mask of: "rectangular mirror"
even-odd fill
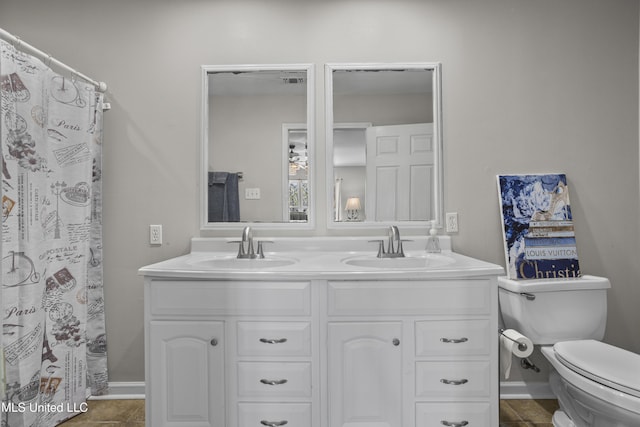
[[[326,162],[328,221],[329,228],[355,227],[372,227],[401,223],[403,227],[411,226],[424,227],[435,221],[437,227],[441,227],[443,216],[441,86],[441,67],[439,63],[423,63],[395,64],[327,64],[325,71],[327,141]]]
[[[315,219],[313,209],[313,94],[313,66],[309,64],[287,65],[250,65],[202,66],[202,133],[201,194],[201,229],[239,228],[249,224],[257,228],[313,228]]]

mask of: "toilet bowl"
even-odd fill
[[[554,422],[555,427],[592,426],[605,427],[640,426],[640,356],[595,340],[564,341],[553,346],[544,346],[540,349],[556,371],[551,373],[550,384],[564,411],[570,415],[569,423],[559,417]]]
[[[559,402],[560,409],[554,415],[552,421],[555,427],[640,427],[640,355],[601,342],[606,322],[606,290],[611,286],[607,279],[594,276],[584,276],[576,279],[533,280],[521,281],[499,278],[499,290],[500,306],[505,327],[517,330],[530,338],[534,344],[540,344],[542,353],[553,367],[549,380],[550,385]]]

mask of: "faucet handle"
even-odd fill
[[[376,242],[379,244],[377,256],[378,258],[382,258],[385,255],[384,240],[380,239],[381,240],[369,240],[369,242]]]
[[[235,243],[239,245],[238,248],[238,257],[245,255],[244,245],[242,241],[238,240],[234,240],[232,241],[227,241],[228,244]]]
[[[263,240],[259,241],[257,241],[257,250],[256,254],[258,258],[263,259],[265,258],[263,250],[263,243],[274,243],[273,241]]]
[[[404,251],[403,248],[403,242],[411,242],[414,240],[408,239],[400,239],[399,243],[398,244],[398,251],[397,251],[400,257],[405,257]]]

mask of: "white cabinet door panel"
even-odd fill
[[[328,362],[329,376],[329,395],[330,427],[402,427],[402,347],[400,341],[402,337],[402,324],[398,322],[330,322],[328,332],[329,358]]]
[[[151,321],[150,326],[150,351],[154,356],[147,359],[150,364],[149,371],[155,385],[151,391],[151,408],[161,409],[161,413],[154,412],[146,415],[151,418],[149,425],[156,427],[225,427],[224,358],[224,323],[213,321],[196,322],[190,321]]]

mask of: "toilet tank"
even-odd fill
[[[562,279],[511,280],[505,277],[498,278],[500,308],[505,328],[514,329],[531,339],[534,344],[546,345],[562,341],[585,339],[601,340],[605,333],[607,310],[607,289],[611,287],[609,280],[601,277],[585,275],[579,278]]]

